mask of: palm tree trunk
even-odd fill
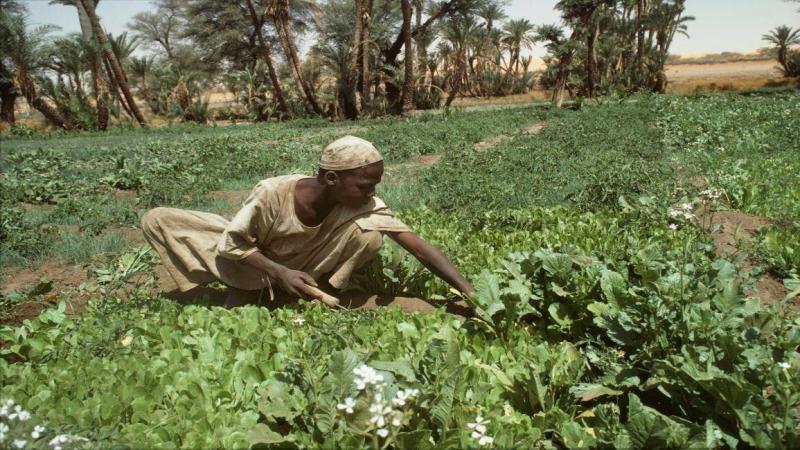
[[[637,85],[641,84],[644,77],[644,56],[645,50],[643,17],[645,5],[645,0],[637,0],[636,8],[637,14],[636,24],[637,36],[636,70],[635,81]]]
[[[5,83],[0,84],[0,121],[3,121],[9,124],[15,124],[15,104],[17,96],[13,83]]]
[[[278,104],[278,110],[287,114],[289,110],[286,103],[281,84],[274,65],[270,49],[263,36],[262,29],[263,23],[259,20],[257,15],[253,6],[252,0],[246,0],[246,3],[259,45],[259,50],[262,58],[265,62],[267,66],[269,75],[273,88],[273,94]]]
[[[15,108],[16,98],[18,97],[18,93],[12,80],[7,80],[3,81],[0,81],[0,121],[4,121],[10,124],[15,124]],[[0,60],[0,73],[8,73]]]
[[[592,30],[587,37],[587,49],[586,70],[587,74],[586,81],[586,93],[588,98],[593,98],[595,94],[595,87],[597,76],[597,55],[596,48],[599,31],[599,22],[593,26]]]
[[[54,108],[38,95],[35,84],[29,73],[21,67],[18,70],[17,78],[22,95],[26,98],[29,105],[38,111],[52,124],[57,127],[67,130],[71,130],[77,127],[67,118],[63,116]]]
[[[147,123],[137,105],[128,85],[126,76],[124,71],[112,50],[107,37],[100,24],[99,18],[90,7],[91,0],[80,0],[86,10],[92,24],[96,39],[102,48],[104,54],[108,60],[117,82],[128,105],[140,126],[145,127]]]
[[[100,54],[107,78],[109,81],[108,85],[113,96],[119,103],[122,109],[131,119],[135,120],[135,117],[120,93],[119,86],[108,61],[104,54]],[[120,116],[118,113],[117,118],[118,120]]]
[[[272,17],[278,35],[284,49],[284,53],[290,66],[292,74],[301,90],[305,105],[308,112],[320,115],[324,114],[318,103],[313,92],[302,73],[300,66],[299,56],[292,37],[288,16],[285,14],[273,14]]]
[[[402,0],[401,6],[403,17],[403,26],[405,53],[405,59],[404,63],[405,69],[401,100],[401,114],[406,114],[414,109],[414,63],[415,53],[413,48],[411,30],[412,11],[411,0]]]
[[[465,67],[463,52],[459,51],[457,55],[457,64],[455,70],[455,75],[452,80],[450,88],[451,89],[445,102],[445,107],[449,107],[452,103],[461,89],[463,73],[465,70],[464,65]]]
[[[359,92],[360,70],[361,60],[360,56],[363,49],[361,42],[363,35],[362,29],[363,19],[363,0],[354,0],[354,24],[353,41],[348,69],[344,79],[340,81],[342,91],[342,99],[347,118],[352,120],[357,119],[359,114],[357,97]]]
[[[370,83],[371,77],[369,65],[370,49],[369,45],[370,33],[370,22],[373,9],[373,0],[361,0],[363,9],[362,20],[362,25],[360,42],[361,46],[360,50],[361,62],[359,67],[360,71],[360,79],[362,110],[368,105],[370,96]]]
[[[108,97],[108,92],[99,74],[100,70],[97,63],[97,56],[91,58],[91,70],[92,82],[96,106],[96,115],[98,126],[101,130],[106,130],[108,125],[109,118]]]

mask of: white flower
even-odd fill
[[[63,434],[54,437],[49,443],[50,447],[51,446],[62,444],[68,442],[70,436]]]
[[[13,446],[16,448],[21,449],[25,447],[27,443],[27,441],[25,440],[15,439],[13,442]]]
[[[686,211],[690,211],[693,209],[693,205],[690,203],[683,203],[681,206],[682,209]]]
[[[397,414],[393,417],[392,422],[392,426],[399,428],[402,424],[402,415],[398,414]]]
[[[395,398],[392,400],[392,404],[398,407],[403,406],[410,400],[419,395],[419,391],[416,389],[410,389],[406,390],[399,390],[396,394]]]
[[[21,405],[16,405],[14,408],[14,412],[8,415],[8,418],[12,420],[18,420],[24,422],[31,418],[31,414],[27,411],[22,409]]]
[[[0,433],[5,433],[9,431],[9,427],[8,425],[4,423],[0,423]]]
[[[473,423],[469,423],[467,424],[468,428],[472,429],[476,429],[479,426],[484,426],[489,423],[489,421],[482,418],[482,416],[478,415]]]
[[[31,437],[34,439],[38,439],[43,432],[45,431],[45,427],[40,425],[36,425],[31,433]]]
[[[678,229],[678,225],[673,223],[669,225],[669,229],[674,231]]]
[[[354,380],[357,390],[364,390],[367,386],[372,385],[378,386],[382,385],[384,378],[373,369],[365,364],[363,364],[353,370],[356,376]]]
[[[353,398],[349,397],[347,397],[344,403],[341,403],[337,404],[337,409],[342,410],[344,410],[346,413],[351,414],[354,412],[354,408],[356,404],[356,402]]]
[[[62,434],[56,436],[52,439],[49,441],[48,445],[54,450],[61,450],[61,445],[67,443],[69,440],[69,435]]]
[[[484,419],[479,415],[475,418],[475,422],[469,423],[467,424],[468,428],[472,429],[471,438],[478,440],[478,444],[481,446],[485,446],[490,445],[494,442],[493,438],[485,435],[487,430],[486,425],[489,424],[489,421]]]
[[[781,369],[789,369],[791,366],[792,365],[786,362],[779,362],[778,365]]]
[[[292,324],[293,323],[297,325],[302,325],[305,323],[305,319],[303,317],[299,316],[295,316],[292,320]]]
[[[11,399],[7,399],[7,400],[3,402],[2,406],[0,406],[0,417],[8,417],[10,408],[14,406],[14,401]]]
[[[375,415],[370,418],[370,422],[381,428],[385,426],[387,424],[383,415]]]
[[[381,428],[377,430],[377,433],[379,436],[384,438],[388,436],[389,432],[389,430],[385,428]]]
[[[682,214],[682,212],[678,210],[674,209],[671,209],[669,213],[670,217],[677,217]]]

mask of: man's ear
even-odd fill
[[[339,184],[339,178],[338,174],[334,171],[326,171],[323,176],[325,181],[325,184],[329,186],[334,186]]]

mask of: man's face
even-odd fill
[[[358,169],[339,173],[338,180],[335,191],[335,197],[338,202],[350,207],[356,208],[367,204],[375,194],[376,185],[380,183],[384,170],[383,162],[380,161]]]

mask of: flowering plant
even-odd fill
[[[53,435],[52,439],[47,427],[36,421],[32,414],[21,405],[16,403],[13,399],[6,399],[0,403],[0,448],[25,449],[39,449],[62,450],[79,441],[88,441],[84,438],[63,434]]]

